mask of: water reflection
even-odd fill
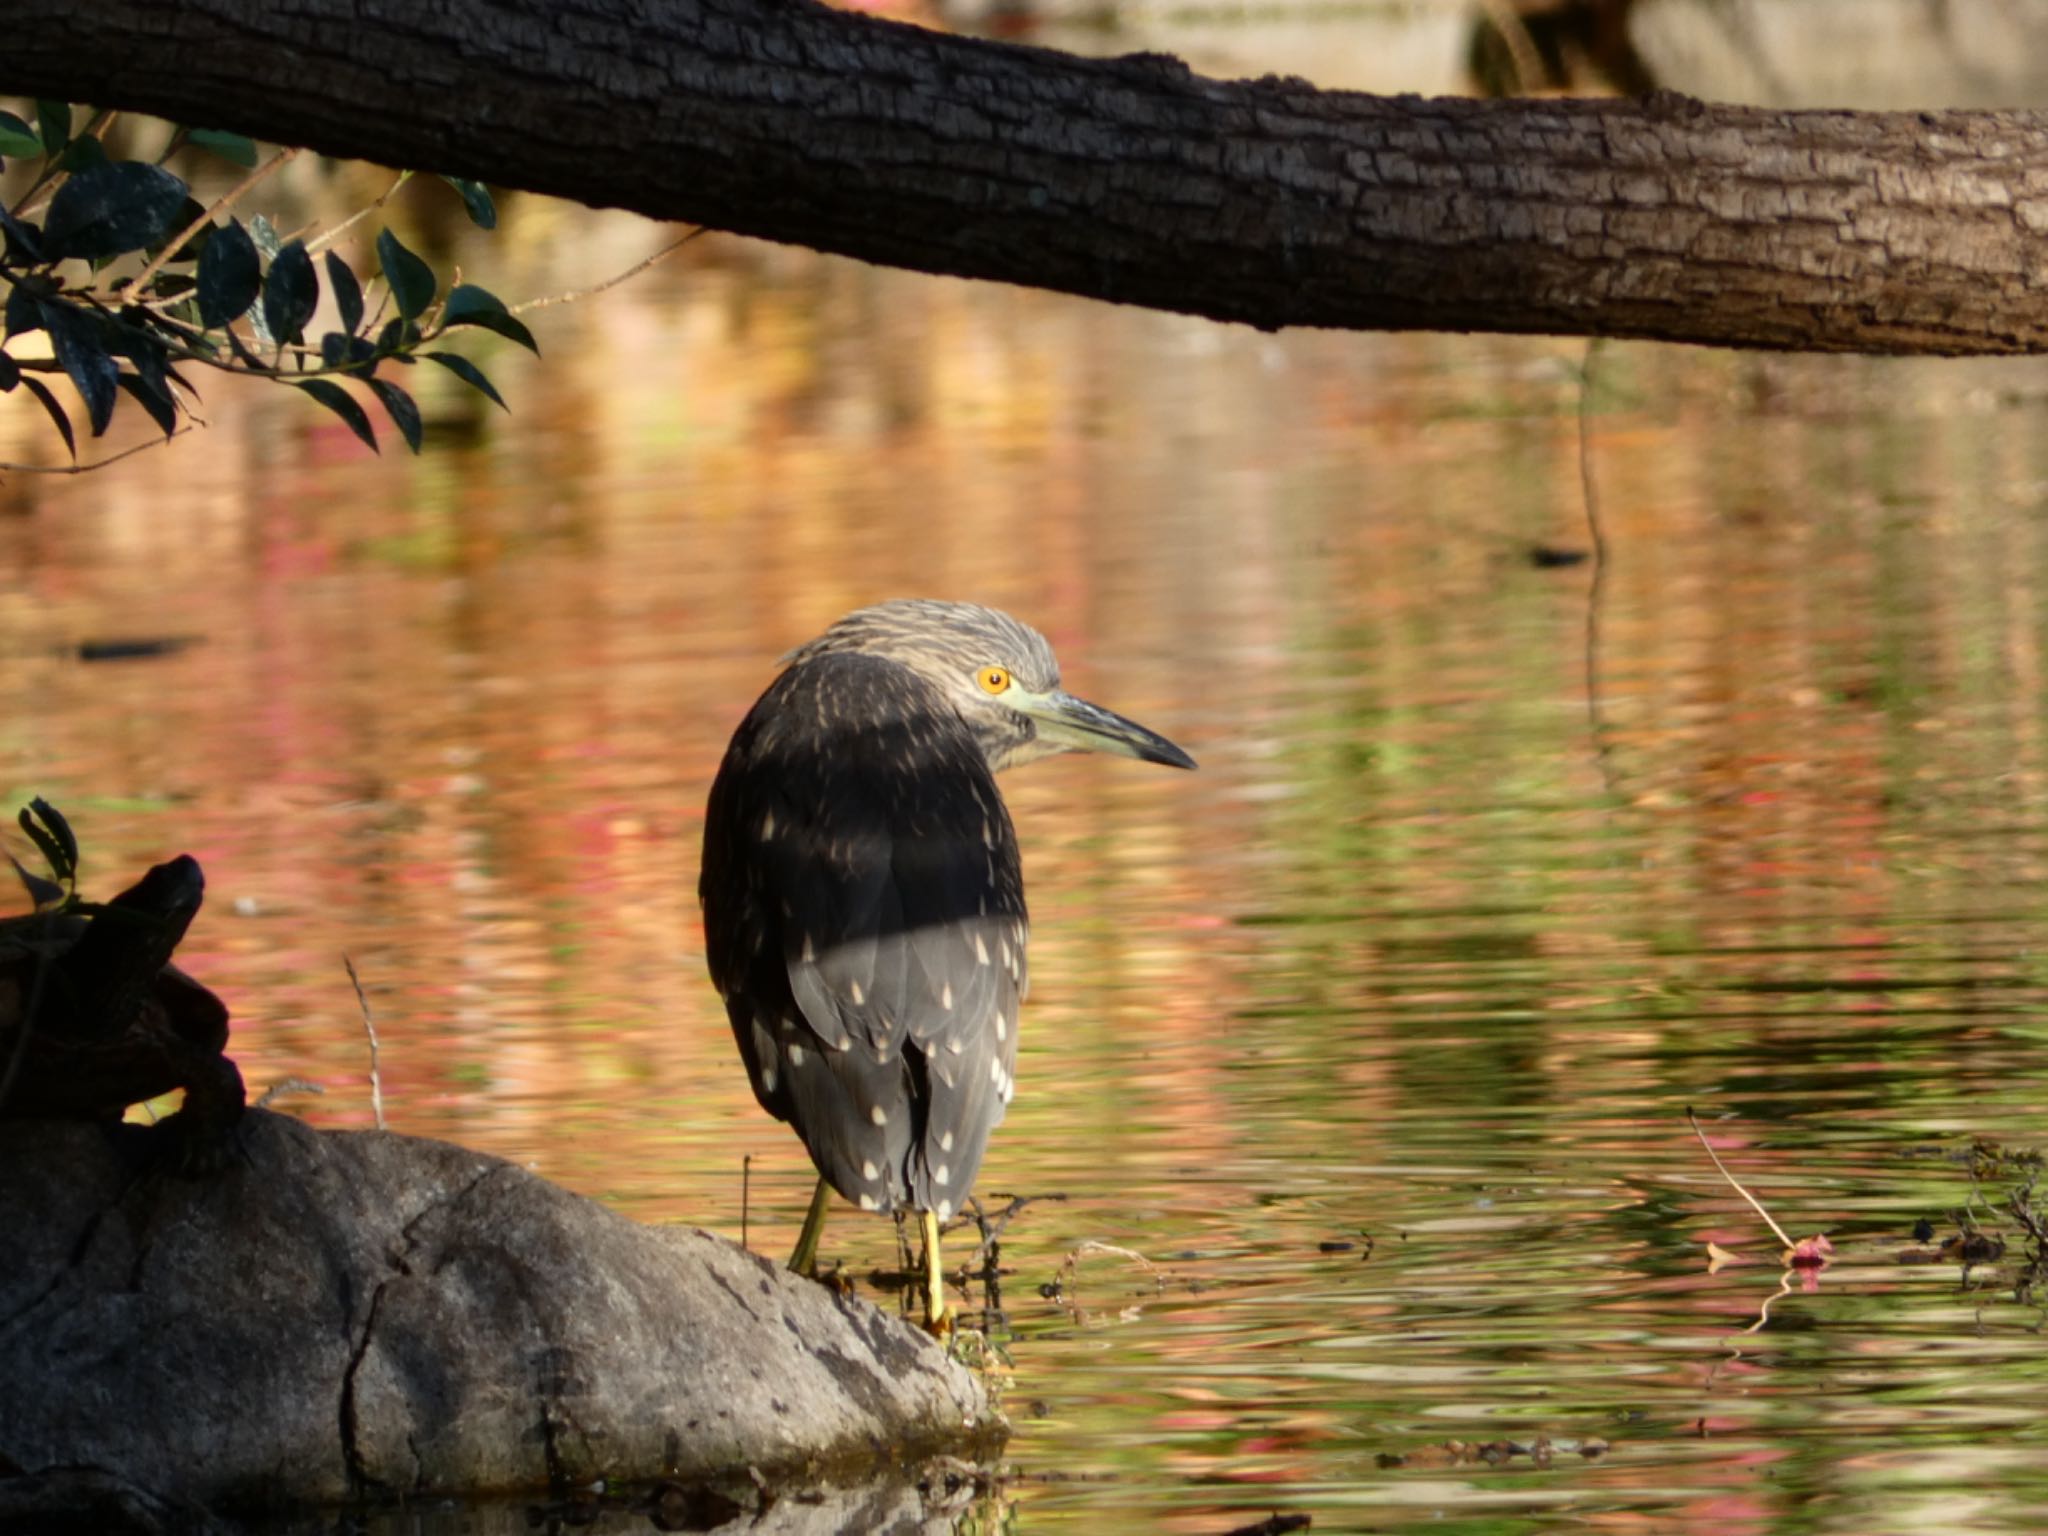
[[[750,1237],[786,1246],[810,1185],[802,1150],[754,1107],[706,978],[693,893],[702,803],[725,739],[785,648],[860,602],[912,592],[974,598],[1029,616],[1058,646],[1072,687],[1164,728],[1204,762],[1192,780],[1068,759],[1011,779],[1037,930],[1017,1105],[993,1145],[982,1193],[1045,1195],[1004,1233],[1017,1525],[1217,1532],[1281,1508],[1314,1512],[1318,1529],[1825,1531],[2040,1528],[2038,1310],[2011,1300],[2014,1267],[1908,1262],[1913,1222],[1994,1208],[2024,1169],[1969,1159],[1973,1137],[2023,1145],[2040,1136],[2048,802],[2043,720],[2045,409],[2034,366],[1755,359],[1617,346],[1600,358],[1591,422],[1609,545],[1596,723],[1585,693],[1587,569],[1533,563],[1533,548],[1584,548],[1576,343],[1442,338],[1271,337],[705,240],[651,279],[544,318],[548,368],[488,358],[517,415],[488,419],[421,379],[428,416],[467,435],[424,459],[373,458],[299,403],[221,389],[209,431],[95,477],[7,480],[0,532],[0,768],[10,798],[48,793],[84,831],[92,885],[177,848],[203,860],[214,892],[186,953],[236,1008],[236,1048],[253,1086],[304,1076],[328,1091],[297,1106],[321,1125],[366,1125],[365,1051],[340,955],[370,984],[393,1123],[498,1151],[642,1217],[741,1229],[741,1159],[752,1157]],[[1692,1141],[1685,1106],[1792,1233],[1829,1232],[1841,1252],[1815,1291],[1778,1298],[1774,1242]],[[501,251],[509,293],[571,286],[544,208]],[[575,261],[622,268],[656,237],[629,220],[594,220]],[[843,1216],[827,1244],[861,1273],[894,1256],[889,1225]],[[202,643],[155,659],[82,663],[82,639],[179,635]],[[0,458],[48,452],[40,424],[0,401]],[[1753,1261],[1709,1274],[1708,1239]]]

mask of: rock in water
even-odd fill
[[[156,1498],[237,1513],[370,1497],[457,1495],[652,1478],[710,1482],[755,1468],[769,1477],[816,1477],[939,1452],[980,1453],[1005,1431],[976,1378],[913,1326],[695,1229],[643,1227],[501,1160],[443,1143],[380,1132],[319,1132],[286,1117],[251,1109],[236,1138],[244,1154],[209,1179],[168,1179],[133,1155],[136,1128],[57,1122],[0,1123],[0,1225],[12,1250],[0,1273],[0,1472],[97,1471]]]

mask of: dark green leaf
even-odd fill
[[[41,381],[32,375],[24,373],[21,378],[21,384],[37,398],[52,419],[75,464],[77,456],[75,438],[68,417],[51,392]]]
[[[136,372],[151,390],[169,401],[170,395],[167,380],[168,354],[164,343],[149,331],[153,318],[147,310],[132,307],[121,311],[121,325],[109,327],[109,335],[114,351],[130,359]]]
[[[41,819],[63,852],[63,864],[50,866],[66,878],[78,873],[78,834],[72,830],[72,823],[63,818],[63,812],[37,794],[28,807]]]
[[[18,812],[18,824],[43,853],[50,870],[61,879],[68,880],[76,876],[78,865],[78,846],[76,838],[62,814],[44,798],[38,796]]]
[[[171,232],[180,233],[191,227],[194,231],[166,260],[171,263],[183,263],[196,261],[213,230],[212,224],[202,222],[206,211],[198,201],[188,195],[170,225]],[[160,252],[161,246],[151,247],[149,254],[153,256]]]
[[[38,290],[26,282],[17,282],[10,290],[5,307],[4,338],[40,330],[43,324],[38,299]]]
[[[271,262],[263,290],[262,309],[267,328],[274,343],[280,344],[300,341],[305,324],[317,309],[319,294],[318,276],[302,240],[294,240],[279,250]]]
[[[63,887],[29,871],[10,853],[8,858],[37,911],[60,905],[67,899],[67,893]]]
[[[43,151],[41,141],[29,124],[13,113],[0,111],[0,156],[18,157],[40,155]]]
[[[379,450],[376,438],[366,413],[355,399],[342,387],[329,381],[315,379],[300,382],[295,385],[340,416],[354,434],[375,451]]]
[[[376,350],[380,356],[402,355],[405,349],[417,345],[421,338],[418,326],[410,320],[393,317],[381,327],[376,340]]]
[[[431,268],[387,230],[380,231],[376,244],[381,268],[402,318],[410,320],[416,317],[432,302],[437,284]]]
[[[45,153],[52,156],[59,155],[70,141],[71,113],[69,105],[65,103],[39,100],[36,104],[38,134]]]
[[[274,227],[264,214],[252,215],[249,225],[249,232],[257,248],[266,260],[275,258],[282,246],[281,239]]]
[[[57,847],[57,842],[24,810],[16,819],[29,838],[49,868],[49,872],[59,879],[66,879],[66,870],[63,866],[63,850]]]
[[[470,325],[486,329],[516,342],[538,355],[539,349],[529,329],[508,311],[501,301],[487,291],[474,285],[462,284],[451,290],[442,313],[442,325],[444,329],[460,325]]]
[[[104,147],[97,137],[89,135],[71,140],[57,161],[58,168],[67,173],[74,173],[110,163]]]
[[[0,393],[11,392],[18,384],[20,377],[20,369],[14,359],[3,351],[0,351]]]
[[[175,232],[175,222],[187,202],[186,184],[162,169],[135,160],[97,165],[75,173],[58,188],[49,205],[42,237],[46,259],[110,257],[160,243]]]
[[[79,862],[79,845],[76,837],[62,813],[42,796],[33,797],[28,809],[47,826],[56,840],[63,855],[62,864],[53,861],[52,868],[67,878],[76,874]]]
[[[91,434],[96,437],[104,432],[114,410],[118,368],[102,334],[102,326],[88,314],[60,301],[45,301],[40,307],[44,324],[51,337],[54,356],[86,403]]]
[[[322,368],[329,371],[339,371],[366,378],[374,373],[377,356],[375,349],[367,340],[337,331],[329,331],[322,336],[320,346]]]
[[[202,249],[198,267],[197,301],[201,323],[210,328],[227,325],[248,311],[260,292],[262,279],[256,245],[237,219],[217,228]]]
[[[190,143],[209,150],[244,168],[253,168],[258,162],[257,148],[253,141],[241,134],[209,129],[191,129],[186,136]]]
[[[266,374],[274,371],[269,364],[248,349],[236,332],[231,329],[225,333],[230,349],[243,368],[254,373]],[[252,325],[261,331],[261,309],[251,309],[250,314]]]
[[[487,188],[476,181],[444,175],[444,180],[460,194],[467,212],[473,223],[486,231],[496,228],[497,216],[493,200]]]
[[[167,390],[157,390],[137,374],[120,373],[116,382],[135,399],[165,433],[167,440],[174,434],[177,420],[177,407]]]
[[[324,261],[330,290],[335,298],[343,329],[353,335],[361,326],[364,310],[363,294],[359,282],[349,265],[330,249],[325,255]]]
[[[382,403],[409,448],[416,454],[420,452],[423,433],[422,421],[416,404],[405,390],[387,381],[373,378],[367,382]]]
[[[43,856],[48,867],[61,878],[63,872],[60,867],[61,851],[47,831],[34,822],[27,811],[23,809],[18,816],[18,824]]]
[[[501,407],[509,412],[509,407],[483,372],[467,359],[457,354],[442,352],[428,352],[420,355],[438,363]]]
[[[41,261],[41,227],[32,222],[19,219],[0,202],[0,231],[5,233],[5,257],[10,264],[31,265]]]

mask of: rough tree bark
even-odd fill
[[[1726,345],[1866,352],[2000,353],[2048,350],[2048,115],[2022,112],[1822,113],[1708,107],[1683,97],[1484,103],[1323,93],[1296,79],[1216,82],[1154,54],[1095,61],[842,14],[803,0],[11,0],[0,48],[0,90],[134,109],[348,156],[441,171],[922,270],[1014,282],[1250,324],[1602,334]]]

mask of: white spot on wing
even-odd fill
[[[776,828],[776,821],[772,809],[765,813],[760,824],[759,837],[761,841],[768,841],[773,838]]]
[[[942,1152],[950,1152],[954,1147],[954,1135],[950,1130],[942,1133],[940,1144]]]
[[[999,1010],[994,1017],[996,1037],[999,1042],[1007,1039],[1007,1025],[1003,1014]]]
[[[935,1206],[934,1213],[941,1222],[950,1217],[953,1211],[953,1206],[950,1201],[942,1200]]]
[[[859,1207],[864,1211],[871,1212],[879,1210],[879,1202],[871,1195],[864,1193],[859,1196]]]
[[[778,1080],[777,1069],[772,1065],[764,1065],[761,1070],[761,1077],[764,1090],[771,1094],[775,1091]]]
[[[861,983],[857,979],[849,982],[849,992],[851,1000],[855,1006],[861,1006],[865,999],[865,991]]]
[[[933,1182],[942,1188],[950,1183],[950,1166],[946,1164],[939,1164],[933,1171]]]
[[[954,1006],[954,995],[950,982],[946,982],[943,987],[940,999],[942,1008],[950,1011]]]
[[[791,1043],[787,1047],[787,1055],[792,1068],[799,1068],[803,1065],[805,1054],[802,1046]]]
[[[974,941],[978,963],[985,966],[990,964],[990,956],[983,937],[977,931]]]
[[[815,954],[812,936],[807,932],[803,939],[800,956],[800,962],[807,964],[815,963]]]
[[[885,1108],[879,1105],[874,1105],[870,1111],[870,1117],[874,1126],[885,1126],[888,1122],[888,1114]]]
[[[873,1161],[863,1161],[862,1169],[863,1177],[871,1181],[879,1179],[879,1169]]]

